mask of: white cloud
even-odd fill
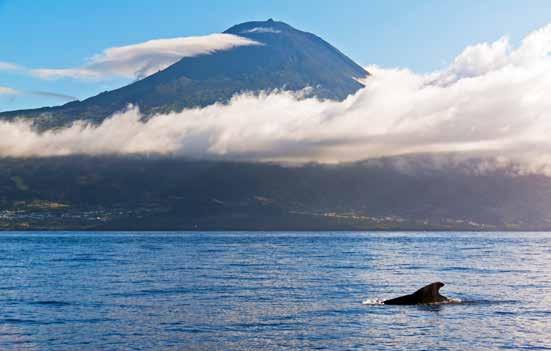
[[[16,95],[20,94],[20,92],[12,88],[1,86],[0,87],[0,95]]]
[[[461,79],[478,76],[500,68],[506,65],[510,60],[510,45],[507,37],[503,37],[493,43],[481,43],[467,47],[459,56],[458,55],[448,69],[439,74],[435,74],[439,84],[449,84]]]
[[[22,68],[18,65],[10,62],[0,61],[0,70],[3,70],[8,71],[21,69]]]
[[[28,122],[0,122],[0,156],[42,156],[76,154],[119,154],[142,153],[177,154],[196,157],[255,160],[336,162],[417,153],[456,153],[467,156],[489,157],[505,164],[507,159],[522,164],[525,170],[551,173],[551,100],[547,97],[551,88],[551,24],[527,36],[518,49],[511,48],[506,39],[500,39],[494,43],[469,46],[445,71],[423,75],[404,69],[386,69],[373,66],[367,68],[373,75],[364,81],[366,87],[342,102],[322,101],[287,92],[264,93],[259,95],[247,94],[234,97],[228,105],[217,104],[200,109],[192,109],[166,115],[157,115],[144,122],[136,108],[116,115],[97,126],[91,126],[81,122],[64,129],[37,134]]]
[[[537,64],[538,61],[545,60],[551,55],[551,25],[547,25],[531,33],[524,38],[519,48],[513,49],[507,37],[503,37],[492,43],[481,43],[467,47],[461,54],[457,56],[451,65],[445,70],[441,72],[436,72],[431,75],[431,83],[443,85],[450,84],[462,79],[473,77],[478,77],[504,68],[509,65],[517,67],[524,66],[528,66],[532,63]]]
[[[81,67],[56,69],[48,68],[30,70],[32,74],[43,79],[53,79],[67,77],[79,79],[99,79],[117,76],[131,78],[139,78],[144,77],[163,69],[183,58],[212,53],[223,50],[228,50],[235,47],[247,45],[261,45],[255,41],[239,36],[228,34],[212,34],[207,36],[187,37],[152,40],[137,44],[118,47],[109,48],[91,58],[87,64]]]
[[[269,27],[254,27],[254,28],[242,31],[241,33],[279,33],[282,31]]]

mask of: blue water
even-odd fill
[[[0,235],[0,350],[288,350],[307,349],[348,350],[442,350],[551,349],[551,233],[257,233],[5,233]],[[361,303],[409,293],[437,279],[447,284],[441,291],[444,295],[461,299],[461,303],[432,306],[390,306]]]

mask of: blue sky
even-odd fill
[[[375,64],[386,67],[407,67],[419,72],[427,72],[444,67],[469,44],[493,41],[506,34],[514,45],[528,33],[551,22],[551,0],[514,1],[510,0],[474,1],[329,1],[290,1],[286,0],[272,1],[174,1],[170,0],[148,1],[141,0],[87,1],[58,0],[54,1],[0,0],[0,62],[7,62],[30,68],[61,68],[82,66],[87,59],[107,48],[138,43],[153,39],[200,35],[220,32],[235,24],[251,20],[264,20],[271,17],[288,23],[300,29],[315,33],[325,39],[362,65]],[[0,87],[7,87],[30,94],[0,96],[0,111],[60,104],[63,100],[39,92],[53,92],[77,97],[81,99],[129,83],[129,78],[113,78],[97,80],[59,79],[42,79],[25,74],[18,70],[0,70]]]

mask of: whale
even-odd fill
[[[441,282],[434,282],[423,287],[411,294],[402,296],[395,298],[383,301],[383,304],[388,305],[408,305],[425,304],[429,304],[440,303],[450,301],[447,297],[440,295],[439,291],[445,284]]]

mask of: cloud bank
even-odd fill
[[[130,78],[142,78],[165,68],[185,57],[190,57],[247,45],[261,45],[257,42],[243,37],[230,34],[210,34],[212,35],[152,40],[137,44],[118,47],[109,48],[91,58],[87,64],[81,67],[56,69],[48,68],[34,69],[30,71],[32,75],[45,79],[69,78],[84,79],[101,79],[116,76]]]
[[[377,157],[425,153],[433,154],[452,153],[468,156],[489,157],[504,163],[512,161],[522,164],[525,170],[551,174],[551,99],[547,96],[551,89],[551,24],[528,35],[518,48],[513,48],[506,37],[493,42],[468,46],[446,69],[428,74],[418,74],[406,69],[387,69],[374,66],[366,67],[373,75],[364,81],[365,88],[341,102],[303,98],[300,93],[270,92],[235,96],[228,104],[217,104],[200,109],[191,109],[176,113],[154,116],[144,122],[136,107],[116,115],[96,127],[80,121],[65,129],[38,133],[26,121],[0,122],[0,156],[44,156],[78,154],[167,154],[203,158],[220,158],[238,160],[301,162],[313,161],[336,162],[360,160]]]

